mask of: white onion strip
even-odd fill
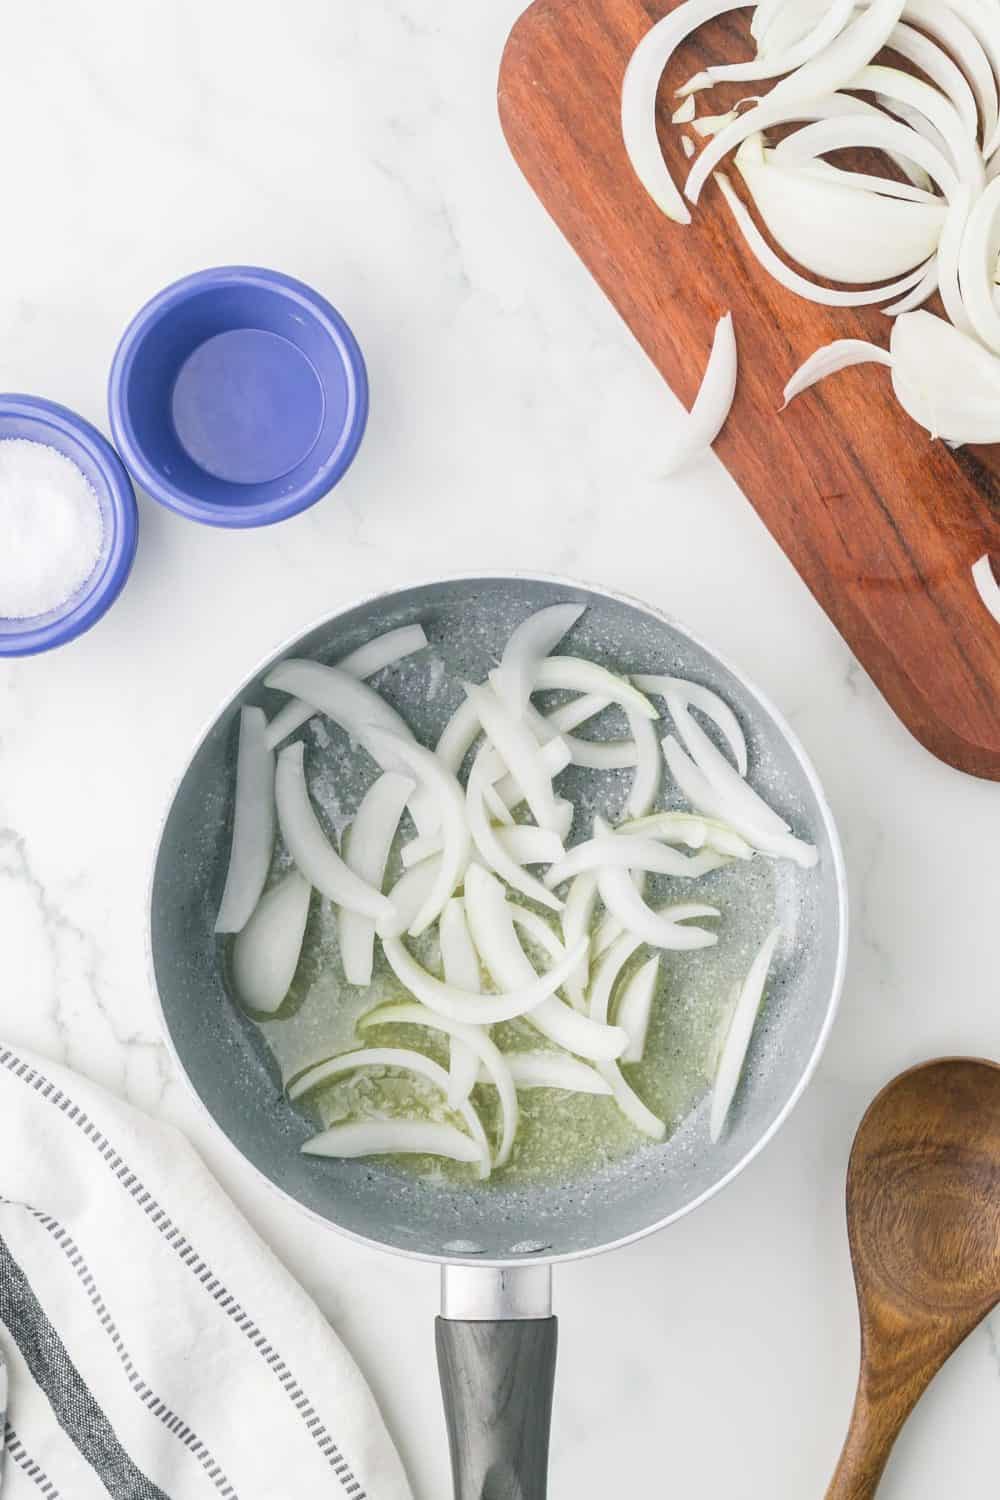
[[[384,772],[370,787],[360,804],[353,823],[344,836],[344,858],[348,868],[374,889],[381,891],[389,855],[404,808],[414,789],[414,781],[393,772]],[[339,914],[338,927],[342,964],[348,984],[363,986],[370,983],[373,969],[375,923],[371,916],[343,908]]]
[[[612,945],[602,958],[592,983],[589,1000],[592,1019],[606,1021],[613,990],[625,964],[639,946],[639,942],[631,934],[625,934]],[[646,1106],[625,1079],[617,1062],[598,1064],[598,1070],[609,1085],[620,1109],[639,1131],[656,1140],[662,1140],[666,1133],[665,1123]]]
[[[266,743],[266,720],[262,710],[254,706],[241,709],[237,757],[234,815],[229,865],[215,928],[218,933],[239,932],[248,922],[262,894],[273,854],[275,819],[274,792],[274,757]]]
[[[392,904],[382,893],[351,870],[326,836],[312,807],[304,771],[304,745],[299,741],[283,749],[278,756],[275,791],[278,819],[283,840],[295,864],[309,883],[337,905],[358,912],[375,920],[392,918]]]
[[[400,760],[437,805],[443,837],[443,852],[437,880],[409,930],[411,936],[419,936],[440,914],[462,879],[470,850],[470,838],[466,820],[464,793],[455,777],[441,763],[436,755],[411,739],[404,739],[371,726],[365,733],[378,758]]]
[[[594,819],[595,838],[574,846],[564,858],[552,866],[545,877],[545,883],[554,888],[582,874],[611,866],[629,870],[637,869],[678,878],[698,878],[725,863],[724,857],[711,851],[688,856],[654,838],[635,834],[625,837],[612,833],[598,818]]]
[[[611,1086],[594,1067],[568,1054],[550,1051],[505,1052],[504,1056],[517,1090],[529,1090],[543,1088],[594,1095],[610,1095],[613,1091]],[[484,1067],[479,1072],[478,1083],[492,1085],[493,1081]]]
[[[715,442],[727,420],[735,398],[738,370],[738,354],[732,314],[728,312],[717,322],[710,355],[699,390],[684,427],[683,435],[665,470],[667,476],[673,475],[700,456]]]
[[[782,934],[780,927],[775,927],[764,941],[739,992],[739,997],[728,1030],[714,1084],[710,1117],[710,1136],[713,1143],[720,1139],[738,1085],[761,1003],[768,974],[777,944]]]
[[[301,1152],[307,1155],[336,1158],[355,1158],[375,1155],[426,1154],[468,1163],[479,1162],[480,1149],[472,1138],[449,1124],[400,1118],[389,1120],[370,1120],[338,1124],[315,1136],[302,1145]]]
[[[480,1026],[468,1026],[439,1015],[416,1003],[394,1003],[379,1007],[363,1016],[358,1023],[359,1031],[380,1025],[415,1025],[438,1031],[461,1041],[478,1056],[488,1071],[498,1091],[501,1108],[501,1137],[495,1156],[495,1166],[500,1167],[508,1161],[513,1144],[519,1116],[519,1109],[512,1077],[503,1055]]]
[[[590,934],[597,900],[597,872],[589,872],[578,876],[572,882],[566,898],[561,920],[564,944],[568,949]],[[590,973],[589,947],[580,963],[567,980],[563,988],[571,1003],[580,1011],[585,1008],[585,995]]]
[[[317,1063],[295,1077],[287,1087],[288,1099],[293,1102],[333,1079],[366,1067],[393,1068],[425,1078],[447,1096],[449,1088],[449,1076],[436,1061],[415,1050],[399,1048],[362,1048]],[[476,1146],[481,1179],[490,1176],[491,1162],[490,1147],[481,1121],[475,1109],[464,1099],[460,1102],[447,1101],[461,1116]],[[475,1060],[475,1071],[479,1071],[479,1058],[473,1053],[469,1053]],[[339,1154],[334,1151],[321,1154]]]
[[[754,852],[751,845],[729,825],[714,818],[673,810],[652,814],[642,819],[620,824],[616,832],[621,835],[644,834],[674,844],[683,844],[696,850],[708,849],[731,858],[744,860],[752,858]]]
[[[697,709],[711,719],[726,740],[733,754],[740,775],[745,777],[748,769],[748,760],[746,740],[738,719],[729,706],[717,693],[704,686],[685,679],[661,674],[633,674],[633,681],[645,694],[666,699],[670,695]]]
[[[465,914],[464,901],[454,897],[447,905],[440,919],[439,936],[443,974],[446,982],[471,993],[481,993],[481,976],[479,959],[471,939]],[[449,1105],[454,1109],[468,1098],[475,1083],[479,1067],[479,1057],[459,1037],[451,1037],[447,1094]]]
[[[582,944],[540,977],[532,972],[533,980],[519,988],[496,994],[481,994],[462,990],[436,978],[418,964],[398,938],[382,939],[385,956],[397,978],[421,1003],[437,1013],[467,1025],[491,1025],[529,1014],[551,997],[578,963],[585,949]]]
[[[508,884],[529,898],[556,911],[561,910],[562,904],[541,881],[527,871],[508,850],[508,846],[498,835],[489,818],[483,795],[489,772],[488,748],[484,747],[477,755],[469,775],[466,793],[466,812],[473,841],[479,854],[488,867],[503,878]],[[561,841],[549,830],[537,829],[538,834],[548,833],[555,841],[556,848],[561,851]]]
[[[528,702],[535,670],[539,660],[551,653],[585,611],[586,605],[569,603],[553,605],[533,612],[511,634],[505,647],[499,667],[491,677],[495,691],[510,712],[520,716]]]
[[[474,943],[488,971],[497,985],[513,991],[535,979],[533,966],[519,943],[502,884],[485,870],[471,866],[466,881],[466,911]],[[541,1032],[566,1050],[592,1061],[614,1059],[627,1046],[627,1036],[619,1028],[596,1025],[589,1018],[553,997],[531,1011],[528,1020]],[[587,939],[583,938],[574,947],[567,949],[567,966],[559,978],[559,984],[576,972],[588,949]]]
[[[336,664],[339,669],[359,679],[369,678],[385,668],[427,646],[427,638],[422,625],[410,625],[386,632],[345,656]],[[294,697],[268,722],[267,741],[269,748],[274,748],[310,718],[316,711],[312,705]]]
[[[789,858],[804,868],[812,868],[818,860],[818,850],[789,834],[777,834],[744,822],[727,799],[723,797],[673,736],[668,736],[662,743],[668,765],[681,791],[695,809],[731,825],[758,851],[776,858]]]
[[[623,988],[614,1019],[629,1034],[629,1043],[619,1063],[637,1063],[642,1061],[652,1014],[653,1004],[659,981],[661,959],[659,955],[655,955],[633,974]]]
[[[511,714],[491,687],[465,684],[465,690],[487,738],[497,750],[502,760],[520,786],[536,821],[540,827],[552,829],[557,825],[558,818],[552,786],[552,778],[541,758],[537,741],[527,725]]]
[[[548,656],[539,663],[534,684],[534,690],[558,689],[602,696],[617,704],[627,711],[632,710],[652,720],[659,717],[654,707],[644,695],[628,681],[596,663],[578,657],[564,656]]]
[[[785,386],[783,394],[785,408],[797,396],[821,380],[844,369],[863,363],[878,363],[891,368],[894,361],[889,351],[864,340],[848,339],[835,341],[820,348],[801,365]]]
[[[737,773],[690,713],[680,697],[669,695],[666,700],[668,709],[685,747],[699,768],[721,795],[737,810],[744,821],[767,832],[780,835],[790,832],[788,823],[775,813],[743,777]]]
[[[235,939],[232,954],[232,978],[237,993],[245,1008],[261,1013],[272,1014],[280,1008],[287,995],[298,965],[309,911],[311,887],[298,871],[293,870],[280,882],[262,896],[251,917]]]
[[[618,919],[625,931],[645,942],[672,951],[688,951],[714,946],[718,941],[717,934],[702,928],[682,925],[688,919],[719,916],[717,908],[693,902],[666,908],[661,912],[654,912],[643,899],[630,879],[628,870],[606,866],[599,871],[598,887],[601,898],[610,914]]]

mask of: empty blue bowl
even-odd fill
[[[86,476],[97,495],[102,514],[103,538],[101,553],[89,579],[65,603],[42,615],[16,619],[0,617],[0,656],[9,657],[39,653],[65,643],[89,629],[106,612],[125,586],[135,554],[138,531],[137,507],[132,486],[121,460],[101,433],[82,417],[62,406],[39,397],[20,394],[0,395],[0,440],[23,439],[53,447],[72,461]]]
[[[364,432],[368,407],[368,384],[362,352],[345,320],[324,298],[299,281],[270,270],[236,266],[198,272],[160,291],[133,319],[116,350],[109,383],[110,420],[115,443],[132,476],[156,501],[189,518],[217,526],[250,527],[281,521],[311,506],[338,482],[354,458]]]

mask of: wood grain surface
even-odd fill
[[[706,188],[690,229],[671,224],[649,200],[631,170],[619,133],[620,87],[629,55],[646,30],[672,7],[667,0],[536,0],[515,26],[501,61],[499,115],[512,152],[538,196],[678,397],[690,406],[704,371],[716,319],[733,310],[742,362],[736,404],[715,450],[903,722],[930,751],[965,772],[1000,780],[1000,631],[977,595],[969,568],[986,551],[1000,560],[1000,453],[973,447],[954,454],[909,420],[895,404],[886,370],[868,366],[841,372],[779,413],[782,387],[796,367],[822,343],[848,336],[888,343],[889,321],[877,310],[830,309],[806,302],[779,286],[751,258],[713,182]],[[668,124],[673,91],[700,67],[751,55],[746,11],[732,13],[703,28],[675,55],[660,93],[660,135],[675,180],[683,183],[686,167],[678,129]],[[726,108],[748,85],[699,94],[699,114]]]
[[[857,1133],[848,1173],[847,1214],[861,1325],[861,1369],[851,1428],[826,1500],[871,1500],[900,1429],[937,1370],[1000,1300],[1000,1068],[989,1062],[953,1058],[924,1065],[893,1081],[874,1102]]]

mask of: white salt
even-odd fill
[[[45,614],[68,601],[87,580],[100,556],[104,526],[97,494],[83,472],[65,455],[46,445],[21,439],[0,440],[0,617],[19,619]]]

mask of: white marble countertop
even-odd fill
[[[341,1242],[278,1201],[220,1144],[174,1074],[159,1039],[144,957],[145,889],[154,837],[169,788],[203,722],[266,650],[324,612],[364,592],[445,571],[518,568],[567,573],[622,589],[668,609],[738,662],[787,712],[823,776],[845,839],[854,907],[852,955],[843,1009],[818,1077],[776,1142],[721,1196],[667,1232],[617,1254],[560,1269],[555,1290],[563,1335],[552,1453],[555,1497],[669,1493],[797,1500],[822,1493],[842,1437],[852,1393],[858,1341],[842,1214],[843,1177],[852,1133],[873,1091],[903,1066],[942,1052],[996,1053],[997,790],[935,763],[900,726],[715,459],[671,483],[658,476],[680,415],[676,403],[533,198],[505,151],[494,108],[496,62],[520,0],[366,0],[351,7],[306,0],[279,9],[260,0],[92,0],[69,8],[41,0],[6,17],[0,132],[6,141],[0,387],[44,393],[105,424],[104,385],[114,344],[127,318],[157,287],[200,266],[239,261],[276,266],[317,285],[352,321],[369,362],[373,406],[367,438],[350,475],[324,504],[275,530],[231,534],[186,523],[142,498],[137,567],[122,600],[92,633],[53,655],[0,666],[0,1034],[67,1062],[179,1124],[350,1345],[381,1401],[421,1500],[450,1492],[430,1329],[438,1292],[434,1270]],[[937,1381],[900,1443],[884,1485],[885,1500],[971,1500],[994,1488],[1000,1456],[998,1324],[978,1331]]]

